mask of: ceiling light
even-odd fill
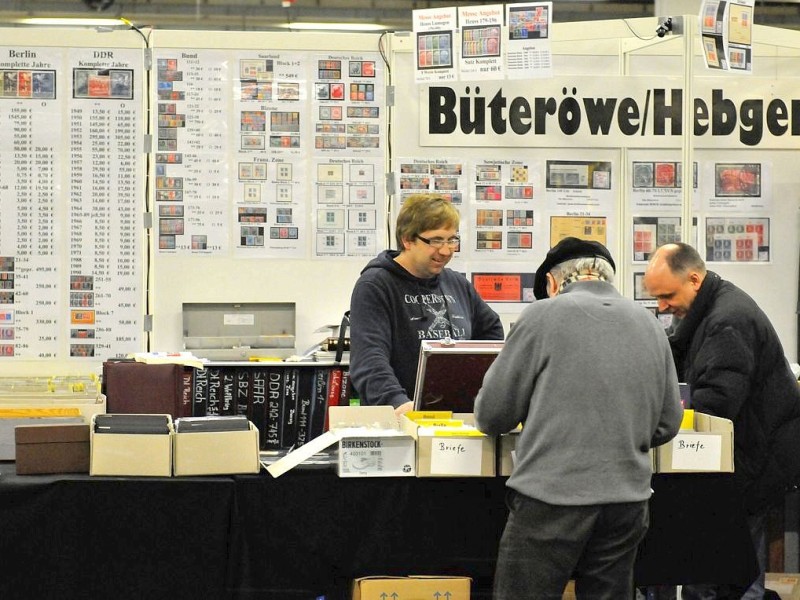
[[[22,18],[15,21],[16,23],[31,25],[47,25],[70,26],[120,26],[127,25],[124,19],[118,18]]]
[[[358,23],[324,22],[293,22],[282,25],[284,28],[296,30],[324,30],[347,31],[359,31],[363,32],[376,31],[385,31],[389,27],[376,23]]]

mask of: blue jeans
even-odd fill
[[[501,539],[495,576],[493,600],[560,600],[566,583],[574,576],[577,599],[588,598],[599,600],[622,600],[634,598],[633,569],[637,546],[646,533],[649,522],[648,501],[582,506],[551,505],[510,490],[508,497],[510,513]]]
[[[765,592],[765,576],[767,564],[766,531],[766,522],[767,510],[747,517],[747,521],[759,566],[759,576],[745,592],[725,591],[720,586],[712,585],[700,585],[682,586],[681,600],[713,600],[725,598],[734,598],[744,600],[762,600]]]

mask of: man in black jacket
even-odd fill
[[[747,294],[706,267],[698,252],[686,243],[664,245],[655,251],[645,273],[644,284],[649,293],[657,299],[659,311],[670,312],[677,318],[670,339],[679,379],[689,384],[691,392],[691,407],[698,411],[732,420],[734,425],[734,453],[735,477],[740,484],[761,573],[742,598],[749,600],[763,598],[766,563],[765,520],[768,506],[781,500],[787,487],[800,483],[800,390],[787,362],[779,339],[767,316]],[[721,597],[714,586],[684,586],[683,599],[707,599]]]

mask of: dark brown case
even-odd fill
[[[106,396],[106,413],[170,414],[173,419],[184,416],[192,416],[192,399],[191,394],[192,368],[177,364],[150,364],[122,360],[104,362],[102,388]]]
[[[20,425],[15,428],[16,473],[21,475],[71,473],[89,473],[90,447],[89,424],[47,424],[45,425]]]

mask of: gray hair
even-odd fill
[[[582,258],[571,259],[558,264],[553,267],[550,271],[560,288],[564,280],[574,275],[593,275],[609,283],[614,283],[614,269],[608,261],[600,257],[580,257]]]

